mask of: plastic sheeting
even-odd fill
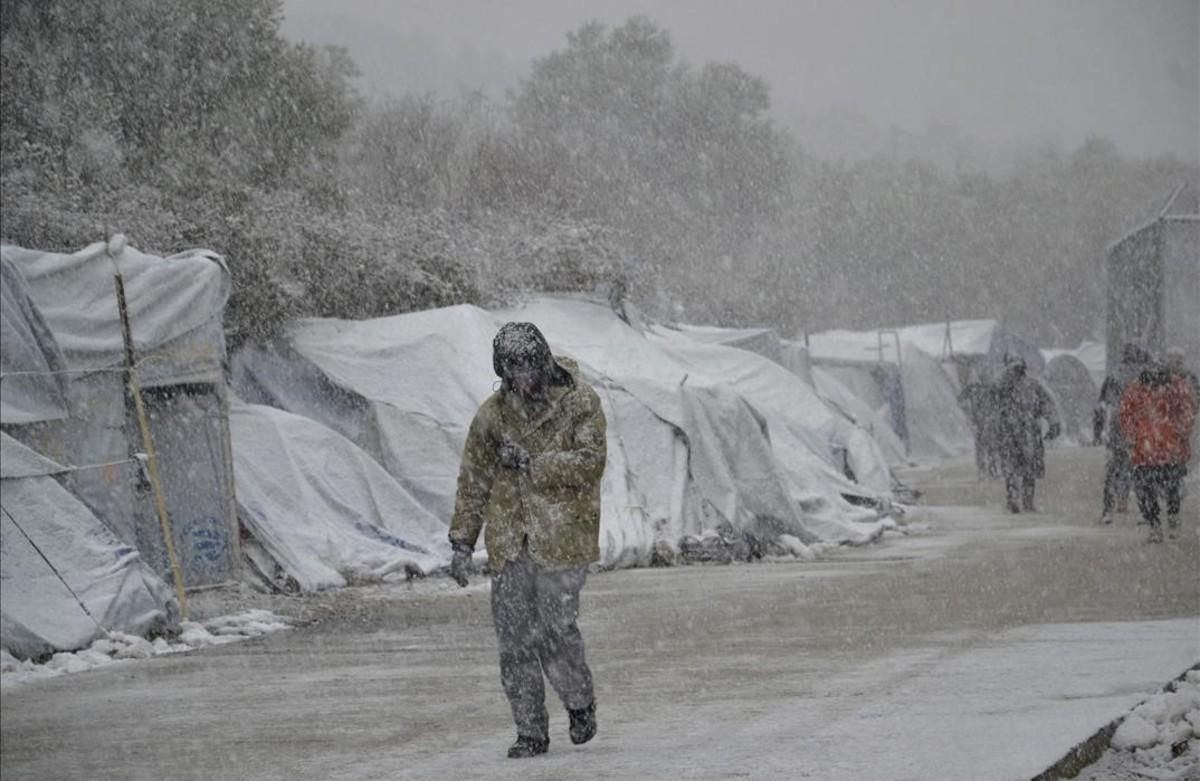
[[[3,422],[11,436],[69,467],[122,462],[144,448],[136,420],[127,415],[122,329],[113,274],[121,269],[141,386],[146,403],[185,580],[189,588],[227,582],[234,576],[237,540],[222,399],[225,353],[222,320],[231,282],[220,257],[200,249],[160,259],[113,241],[111,257],[107,243],[97,243],[71,255],[6,246],[0,247],[5,273]],[[148,481],[135,465],[70,471],[62,482],[125,543],[134,547],[165,577],[169,571],[160,523],[154,510]],[[23,383],[10,376],[10,352],[35,371],[69,371]],[[61,388],[65,402],[59,406],[45,390],[49,384]],[[10,298],[24,305],[9,311]]]
[[[973,449],[973,436],[970,424],[957,402],[958,386],[953,365],[938,361],[934,356],[945,354],[986,362],[1000,361],[1005,352],[1018,350],[1035,370],[1043,364],[1041,354],[1032,346],[1004,331],[993,320],[951,321],[947,340],[947,323],[913,326],[881,332],[831,331],[809,335],[809,346],[813,363],[834,377],[867,404],[892,420],[893,428],[908,445],[908,456],[922,462],[970,454]],[[881,389],[872,372],[878,369],[898,374],[900,383],[890,399]],[[898,393],[902,393],[902,415],[897,409]]]
[[[1099,389],[1102,385],[1106,376],[1106,346],[1104,342],[1084,341],[1075,349],[1046,349],[1042,351],[1045,360],[1047,364],[1060,355],[1069,355],[1079,360],[1086,368],[1096,388]]]
[[[907,460],[905,444],[894,431],[887,418],[887,414],[872,406],[835,376],[832,371],[818,367],[810,370],[814,386],[818,394],[830,405],[867,432],[878,444],[889,464],[894,465],[905,464]],[[870,382],[874,387],[874,381],[867,377]]]
[[[1020,354],[1032,373],[1040,372],[1045,363],[1042,354],[1034,345],[1002,327],[998,320],[964,320],[914,325],[874,331],[857,331],[835,330],[809,334],[808,341],[811,357],[815,363],[842,362],[865,363],[885,362],[898,363],[897,345],[916,347],[939,362],[961,357],[981,361],[997,376],[1005,355]]]
[[[2,533],[0,544],[0,645],[19,658],[36,657],[57,651],[70,651],[85,647],[109,630],[141,635],[157,627],[165,627],[176,620],[179,609],[169,588],[143,561],[136,550],[122,543],[80,502],[51,476],[66,469],[32,451],[0,432],[0,498]]]
[[[912,345],[904,345],[900,372],[904,389],[911,453],[921,460],[932,460],[967,455],[974,451],[974,437],[970,422],[958,403],[958,388],[944,366],[924,351]]]
[[[236,402],[231,405],[230,420],[234,446],[237,495],[245,526],[303,592],[360,582],[427,573],[449,561],[450,551],[445,524],[424,508],[372,458],[344,437],[312,420],[276,409]]]
[[[139,376],[144,387],[192,382],[219,382],[222,378],[223,337],[222,318],[231,283],[228,273],[218,255],[197,249],[162,259],[125,246],[113,259],[108,256],[105,243],[100,242],[72,254],[44,252],[7,245],[0,247],[0,253],[19,269],[40,312],[72,369],[99,369],[123,366],[124,350],[114,284],[114,270],[119,267],[124,278],[133,341],[140,363]]]
[[[784,367],[802,379],[805,385],[817,392],[817,397],[841,416],[841,421],[831,416],[820,425],[827,431],[831,448],[837,453],[843,453],[858,484],[882,493],[889,491],[893,481],[887,464],[902,462],[904,450],[902,442],[897,452],[893,445],[899,442],[889,425],[874,426],[875,414],[849,401],[849,395],[842,387],[829,388],[830,392],[842,394],[843,405],[832,403],[830,397],[818,390],[806,361],[807,355],[802,346],[783,342],[772,329],[730,329],[690,326],[677,326],[672,329],[702,343],[732,347],[756,354]],[[777,390],[796,393],[796,385],[790,381]],[[857,406],[857,415],[850,413],[846,405]],[[801,393],[801,398],[808,402],[807,394]],[[837,381],[830,379],[827,386]],[[886,452],[890,446],[894,452]],[[659,332],[671,333],[658,328]]]
[[[22,424],[66,418],[69,414],[65,377],[66,361],[52,333],[30,296],[28,286],[14,263],[6,256],[0,254],[0,373],[3,392],[0,396],[0,424]]]
[[[697,424],[697,408],[736,427],[720,429],[723,440],[770,438],[756,461],[734,461],[727,467],[747,476],[772,472],[782,487],[771,515],[786,532],[810,540],[862,543],[883,530],[877,513],[848,503],[841,490],[887,502],[888,494],[851,482],[836,469],[825,421],[839,419],[799,379],[774,363],[742,351],[643,334],[617,317],[609,307],[576,300],[543,299],[517,310],[491,313],[466,305],[367,321],[306,320],[295,324],[284,344],[243,350],[233,360],[235,389],[241,397],[304,414],[338,431],[371,455],[432,514],[447,523],[453,507],[457,473],[468,423],[497,383],[492,370],[491,341],[502,321],[531,319],[544,331],[554,350],[578,360],[584,378],[597,389],[609,420],[609,462],[602,488],[601,564],[608,566],[647,562],[655,545],[676,546],[683,535],[699,535],[722,521],[731,523],[752,516],[729,504],[729,495],[751,507],[759,498],[746,496],[739,477],[704,485],[689,474],[702,448],[724,449],[725,443],[707,443]],[[761,388],[756,399],[749,389],[754,383],[769,384],[772,377],[799,387],[784,409],[776,409]],[[734,393],[712,393],[715,385],[727,385]],[[733,517],[705,516],[706,507]],[[719,356],[725,365],[704,367]]]
[[[1099,388],[1094,382],[1087,367],[1071,353],[1061,353],[1048,359],[1041,380],[1051,392],[1056,403],[1066,438],[1078,444],[1091,443],[1093,437],[1092,414],[1098,398]]]

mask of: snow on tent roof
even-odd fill
[[[179,611],[169,587],[145,564],[136,550],[119,542],[99,519],[50,475],[67,470],[0,432],[0,530],[0,581],[3,597],[0,609],[0,645],[19,658],[31,658],[53,652],[81,649],[108,630],[140,635],[176,620]]]
[[[845,450],[858,484],[884,494],[890,491],[892,482],[887,457],[880,446],[863,428],[860,432],[845,411],[834,408],[817,392],[814,385],[801,379],[793,371],[781,372],[764,364],[762,357],[783,367],[783,344],[772,329],[728,329],[706,326],[655,327],[654,332],[670,338],[680,335],[707,345],[736,348],[740,352],[720,354],[720,359],[752,367],[749,375],[763,380],[747,384],[738,382],[737,391],[752,394],[756,406],[785,410],[790,417],[799,408],[819,413],[819,419],[810,419],[805,426],[823,432],[824,450],[818,449],[819,455]],[[717,355],[710,353],[707,359],[715,369],[719,364]],[[723,370],[718,373],[723,380],[734,376]],[[835,457],[832,465],[841,469]],[[746,353],[761,357],[747,358]]]
[[[133,341],[143,365],[138,372],[144,386],[221,381],[223,341],[222,316],[230,288],[229,274],[219,256],[203,250],[193,250],[164,258],[145,254],[127,246],[110,259],[105,242],[98,242],[72,254],[44,252],[8,245],[0,246],[0,254],[16,266],[28,285],[31,296],[56,339],[71,369],[115,368],[124,362],[123,344],[113,279],[115,261],[124,278]]]
[[[760,355],[781,364],[785,364],[783,343],[776,331],[770,328],[759,328],[737,329],[698,325],[677,324],[670,327],[698,341],[743,349]]]
[[[304,593],[394,575],[427,574],[449,560],[450,550],[445,524],[425,509],[374,460],[348,440],[317,422],[278,409],[236,402],[231,405],[230,423],[233,437],[238,501],[246,527]]]
[[[764,473],[778,472],[789,501],[795,503],[810,531],[822,539],[842,540],[853,527],[845,522],[864,518],[864,514],[846,503],[841,493],[884,499],[889,489],[853,483],[835,465],[835,450],[847,445],[836,440],[842,418],[827,408],[807,384],[778,364],[747,351],[700,343],[670,329],[654,328],[644,335],[630,328],[606,306],[552,298],[540,298],[519,309],[495,313],[502,318],[530,320],[540,326],[552,344],[569,353],[596,380],[611,383],[630,393],[665,421],[690,436],[688,404],[697,403],[685,390],[729,388],[765,420],[774,463],[759,464]],[[776,511],[795,516],[797,510],[780,507]],[[876,463],[886,472],[885,458],[878,454]],[[723,437],[741,436],[734,431],[718,432]]]
[[[716,523],[704,520],[705,506],[737,525],[749,523],[752,488],[741,478],[758,468],[760,477],[780,485],[779,522],[809,540],[864,541],[880,531],[876,513],[852,506],[839,495],[841,487],[860,494],[869,491],[847,480],[809,446],[828,454],[829,444],[817,430],[778,436],[796,457],[741,465],[745,474],[727,475],[725,482],[711,484],[708,495],[698,495],[688,475],[689,458],[721,460],[722,442],[703,443],[699,432],[686,433],[712,410],[704,405],[723,405],[738,436],[763,437],[758,413],[742,400],[693,397],[704,385],[696,356],[687,356],[660,337],[646,337],[619,319],[608,307],[579,301],[541,300],[519,310],[491,313],[467,305],[363,321],[305,320],[294,325],[283,344],[242,350],[233,360],[235,386],[242,397],[299,412],[332,427],[366,450],[429,511],[447,523],[453,508],[459,462],[468,424],[481,403],[495,388],[490,341],[504,320],[530,320],[538,324],[555,350],[578,360],[583,377],[598,387],[609,425],[609,464],[602,489],[602,564],[648,562],[652,544],[679,534],[697,534]],[[804,430],[799,408],[792,428]],[[790,377],[784,369],[746,354]],[[736,355],[740,351],[706,348]]]
[[[916,347],[937,360],[946,360],[954,356],[983,357],[990,363],[999,363],[1006,353],[1019,353],[1032,371],[1040,371],[1044,364],[1040,352],[1031,344],[1001,327],[997,320],[981,319],[922,324],[868,331],[834,330],[810,334],[807,342],[814,362],[829,361],[860,363],[897,362],[897,343]]]

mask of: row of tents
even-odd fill
[[[505,320],[533,321],[598,391],[608,419],[609,461],[602,488],[601,567],[621,567],[675,561],[715,540],[795,552],[812,543],[864,544],[892,525],[895,465],[970,453],[972,433],[955,400],[962,375],[1019,348],[1041,367],[1041,354],[991,322],[942,324],[944,344],[933,347],[925,331],[811,334],[804,342],[787,341],[768,329],[739,330],[646,323],[632,309],[581,298],[543,297],[502,312],[459,306],[362,321],[311,319],[293,322],[282,336],[226,355],[222,322],[230,275],[219,256],[199,251],[159,259],[113,240],[68,255],[4,246],[0,434],[3,444],[0,644],[22,659],[82,646],[109,630],[143,633],[177,622],[184,593],[245,578],[265,586],[304,591],[434,572],[450,559],[446,534],[465,431],[477,407],[494,389],[490,340]],[[130,329],[123,333],[117,287],[123,288]]]

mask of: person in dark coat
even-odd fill
[[[1118,423],[1118,413],[1122,395],[1126,387],[1137,378],[1149,361],[1149,355],[1136,344],[1128,343],[1123,346],[1121,363],[1104,379],[1093,417],[1093,430],[1095,443],[1106,445],[1108,455],[1102,497],[1102,511],[1100,523],[1111,524],[1114,507],[1123,513],[1132,484],[1132,469],[1129,456],[1129,445]]]
[[[578,376],[578,366],[568,358],[553,355],[544,336],[532,323],[514,322],[503,325],[493,341],[493,367],[503,383],[481,406],[468,429],[449,538],[454,552],[449,574],[462,586],[466,586],[472,553],[482,530],[492,572],[491,603],[500,654],[501,681],[517,728],[517,739],[508,752],[509,758],[526,758],[547,752],[549,743],[544,679],[548,679],[568,712],[570,740],[578,745],[594,738],[597,728],[593,681],[577,620],[581,593],[590,563],[599,559],[601,482],[606,462],[606,422],[598,394]]]
[[[1052,399],[1047,391],[1035,380],[1027,376],[1025,362],[1020,356],[1009,356],[1005,361],[1006,368],[995,389],[998,443],[1001,470],[1005,478],[1007,509],[1014,513],[1036,511],[1034,504],[1035,480],[1044,477],[1045,472],[1044,439],[1055,439],[1062,431]],[[1043,435],[1041,424],[1043,420],[1047,423],[1047,432]]]
[[[965,386],[958,398],[959,404],[971,423],[974,435],[975,458],[979,479],[995,477],[999,474],[999,461],[996,449],[996,437],[995,392],[993,387],[982,374],[976,374]]]
[[[1130,445],[1130,455],[1140,511],[1150,526],[1149,543],[1160,543],[1163,539],[1159,518],[1159,495],[1163,497],[1167,506],[1168,528],[1173,538],[1178,533],[1182,483],[1191,455],[1190,442],[1196,415],[1197,403],[1192,386],[1183,377],[1175,375],[1165,364],[1151,365],[1142,371],[1140,376],[1126,388],[1121,400],[1118,423]]]

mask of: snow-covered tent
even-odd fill
[[[124,280],[133,345],[184,581],[188,588],[227,582],[235,576],[237,536],[223,369],[225,354],[222,319],[231,281],[220,257],[198,250],[166,258],[143,254],[116,239],[65,255],[6,245],[0,248],[4,266],[3,393],[0,422],[8,434],[68,468],[63,483],[127,545],[134,546],[161,575],[169,572],[165,543],[144,469],[131,457],[145,449],[126,397],[124,344],[113,273],[119,268]]]
[[[1044,367],[1044,360],[1040,350],[1032,343],[1002,326],[998,321],[990,319],[964,320],[906,326],[894,330],[900,343],[914,346],[941,362],[953,362],[958,370],[957,380],[962,384],[972,372],[982,372],[994,378],[1000,376],[1006,356],[1017,355],[1023,358],[1031,374],[1039,374]]]
[[[777,365],[748,353],[640,332],[617,317],[608,306],[573,300],[542,299],[516,311],[492,313],[466,305],[364,321],[306,320],[296,323],[281,342],[248,347],[233,358],[235,389],[242,398],[304,415],[333,429],[366,451],[423,507],[445,524],[451,515],[462,446],[471,417],[495,387],[490,342],[502,321],[528,319],[543,329],[555,350],[579,361],[584,378],[598,388],[609,424],[609,461],[602,488],[602,565],[619,566],[648,563],[656,550],[676,549],[682,539],[723,528],[766,536],[790,534],[806,541],[859,542],[873,538],[884,526],[877,512],[846,501],[844,493],[886,505],[888,492],[850,481],[839,469],[822,423],[835,416],[809,391],[785,411],[777,410],[745,388],[770,381],[762,366],[803,388],[803,383]],[[718,354],[728,365],[711,365]]]
[[[673,405],[681,398],[680,387],[727,387],[751,405],[767,424],[771,446],[793,479],[802,479],[807,486],[795,486],[797,497],[821,484],[841,494],[874,499],[885,499],[891,487],[884,456],[864,432],[854,433],[842,417],[825,405],[809,385],[777,363],[748,351],[697,341],[675,329],[657,326],[644,333],[629,327],[607,308],[582,301],[541,298],[520,309],[496,313],[503,319],[529,319],[554,337],[548,337],[604,380],[615,381],[668,422],[688,433]],[[849,454],[858,481],[845,476],[845,455]]]
[[[677,324],[670,327],[700,342],[738,348],[752,352],[786,366],[784,342],[775,330],[770,328],[746,328],[740,329],[684,324]]]
[[[388,577],[430,573],[451,557],[445,523],[424,508],[368,454],[336,432],[312,420],[277,409],[233,401],[231,412],[238,500],[244,525],[252,536],[243,546],[248,562],[268,583],[307,592]]]
[[[1093,383],[1097,389],[1101,387],[1106,375],[1106,346],[1104,342],[1084,341],[1075,349],[1043,349],[1042,354],[1047,364],[1060,355],[1068,355],[1080,361],[1086,369]]]
[[[1094,383],[1090,372],[1083,362],[1072,353],[1058,350],[1052,357],[1048,355],[1045,368],[1040,379],[1050,390],[1057,404],[1065,436],[1070,440],[1078,444],[1090,443],[1092,439],[1092,412],[1097,401],[1099,386]]]
[[[805,404],[818,408],[814,401],[823,402],[828,416],[819,424],[837,457],[844,460],[844,471],[854,475],[856,482],[884,491],[890,489],[891,477],[886,464],[891,463],[881,444],[876,441],[867,427],[858,425],[855,418],[843,408],[832,404],[816,388],[814,383],[805,381],[795,372],[790,372],[802,381],[800,385],[771,368],[768,381],[749,386],[761,397],[765,390],[770,397],[761,399],[771,405],[787,408],[802,398]],[[753,353],[785,368],[785,346],[772,329],[725,329],[717,327],[676,325],[669,327],[655,327],[655,332],[669,337],[680,334],[700,343],[735,348]]]
[[[889,465],[907,464],[906,446],[894,430],[889,420],[879,409],[871,407],[863,398],[840,381],[833,372],[818,367],[810,370],[814,387],[820,397],[829,405],[843,414],[846,418],[867,431],[879,446]]]
[[[55,479],[70,470],[32,451],[8,435],[0,432],[0,631],[0,646],[19,658],[35,658],[52,652],[78,650],[110,631],[141,635],[157,628],[167,628],[177,620],[178,608],[170,588],[149,568],[135,549],[120,542],[102,522]]]
[[[815,390],[818,397],[842,417],[845,422],[828,424],[832,429],[831,437],[855,464],[864,465],[877,487],[882,484],[883,471],[878,468],[877,458],[881,453],[888,465],[904,462],[904,446],[885,419],[865,404],[827,372],[819,372],[819,379],[809,366],[807,351],[801,344],[781,339],[772,328],[730,329],[710,326],[674,325],[668,330],[658,329],[662,334],[676,331],[702,343],[738,348],[764,357],[786,368]],[[867,433],[876,444],[859,453],[855,446],[864,439],[850,427],[858,427]]]
[[[956,372],[948,364],[940,362],[919,346],[904,340],[909,329],[877,332],[831,331],[808,335],[807,342],[815,373],[818,369],[833,377],[891,424],[893,430],[907,446],[907,455],[920,460],[933,460],[969,454],[973,448],[973,437],[969,422],[957,403],[958,387]],[[917,326],[919,335],[926,336]]]

